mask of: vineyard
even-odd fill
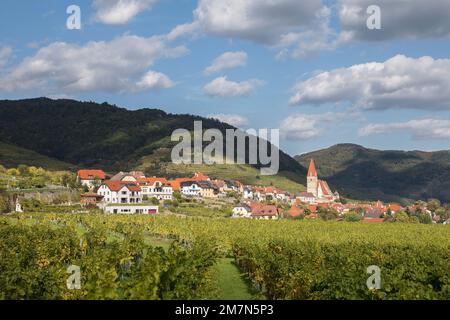
[[[214,267],[220,259],[230,258],[247,274],[253,288],[259,292],[259,297],[270,299],[450,299],[450,227],[443,225],[394,224],[367,225],[358,223],[307,221],[257,221],[223,218],[160,216],[109,216],[98,214],[84,214],[29,213],[0,217],[0,299],[217,299]],[[376,265],[381,269],[381,289],[367,289],[367,266]],[[67,268],[72,265],[79,266],[81,285],[79,290],[68,289],[67,282],[68,277]],[[154,239],[165,239],[164,246]]]

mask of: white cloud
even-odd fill
[[[294,0],[262,0],[258,1],[250,0],[200,0],[198,6],[194,12],[194,16],[204,30],[209,34],[220,36],[242,38],[258,42],[273,44],[277,43],[281,35],[290,32],[295,28],[315,25],[316,15],[323,7],[321,0],[306,0],[302,1]]]
[[[142,91],[150,89],[165,89],[170,88],[174,86],[173,82],[164,74],[159,72],[149,71],[142,78],[137,84],[137,90]]]
[[[169,41],[173,41],[183,36],[190,34],[194,34],[198,32],[199,30],[199,26],[198,22],[194,22],[192,23],[188,23],[176,26],[176,27],[171,30],[167,36],[166,36]]]
[[[290,99],[290,103],[294,105],[307,104],[319,105],[329,103],[352,103],[354,108],[367,109],[410,108],[435,109],[450,109],[450,59],[433,59],[432,57],[410,58],[402,55],[398,55],[386,61],[381,63],[372,62],[320,73],[305,81],[299,83],[294,87],[295,93]]]
[[[242,51],[237,52],[226,52],[221,55],[215,59],[211,65],[205,69],[204,73],[207,75],[218,72],[223,70],[236,68],[238,67],[245,66],[247,62],[248,57],[247,53]]]
[[[2,69],[7,63],[12,54],[12,48],[10,47],[0,47],[0,69]]]
[[[249,120],[245,117],[237,114],[211,114],[213,115],[208,115],[208,118],[211,118],[216,119],[222,122],[227,123],[233,126],[238,127],[242,127],[247,125]]]
[[[327,112],[322,114],[300,114],[292,115],[288,117],[281,122],[280,127],[281,136],[286,139],[291,140],[306,140],[321,136],[325,131],[329,125],[340,120],[347,115],[340,113]]]
[[[204,89],[207,95],[214,97],[221,97],[225,98],[232,97],[236,97],[248,95],[254,91],[257,87],[262,85],[265,83],[262,81],[257,79],[253,79],[245,81],[239,82],[230,81],[225,77],[218,77],[206,85]]]
[[[405,1],[379,0],[375,1],[371,0],[339,0],[338,5],[338,13],[342,32],[341,36],[344,42],[353,40],[374,41],[397,39],[413,39],[450,37],[450,1],[446,0],[409,0]],[[378,5],[381,10],[381,30],[372,30],[368,29],[366,23],[369,16],[366,11],[370,5]]]
[[[119,92],[135,91],[169,87],[171,82],[168,78],[160,73],[151,72],[150,68],[157,59],[168,58],[174,58],[184,55],[188,50],[184,47],[170,47],[159,37],[144,38],[136,36],[124,35],[108,42],[102,41],[92,41],[82,45],[71,44],[63,42],[55,42],[38,50],[35,55],[26,58],[9,72],[0,76],[0,91],[30,90],[35,89],[46,92],[72,93],[94,91]]]
[[[364,127],[359,130],[359,135],[366,136],[377,134],[382,134],[398,132],[408,132],[416,139],[446,139],[450,138],[450,120],[438,119],[420,119],[418,120],[411,120],[406,122],[402,122],[383,124],[370,124]]]
[[[150,9],[157,0],[94,0],[94,6],[96,10],[96,16],[97,20],[105,24],[125,24],[132,20],[133,18],[141,12]]]
[[[329,38],[333,33],[329,27],[329,20],[331,11],[329,7],[323,5],[322,0],[257,0],[200,0],[193,14],[194,18],[193,22],[178,26],[170,33],[170,37],[174,38],[195,32],[200,32],[207,35],[222,37],[243,39],[273,47],[279,51],[278,58],[290,56],[298,58],[305,56],[320,49],[329,49]]]

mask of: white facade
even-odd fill
[[[240,205],[233,208],[232,213],[232,217],[235,218],[249,218],[251,215],[251,209],[246,206],[244,206]]]
[[[297,198],[298,199],[302,202],[305,203],[312,204],[317,202],[315,196],[313,194],[307,193],[302,193],[304,194],[300,194]]]
[[[275,194],[276,200],[281,201],[285,201],[288,197],[287,198],[286,194],[282,193],[277,193]]]
[[[152,185],[145,185],[141,186],[141,190],[142,196],[154,197],[158,199],[159,200],[172,200],[173,196],[173,188],[170,186],[166,186],[161,183],[161,182],[157,181]]]
[[[90,189],[92,189],[102,183],[100,179],[94,180],[96,179],[88,179],[90,180],[84,179],[80,179],[80,182],[82,186],[86,186]]]
[[[243,191],[243,198],[246,199],[253,199],[253,193],[251,189],[245,188]]]
[[[15,212],[19,213],[23,213],[23,209],[20,203],[19,204],[19,200],[17,198],[15,208]]]
[[[116,214],[158,214],[159,210],[159,206],[149,205],[118,205],[111,204],[104,206],[103,209],[105,213]]]
[[[195,197],[200,196],[200,193],[202,189],[195,183],[193,183],[187,186],[182,186],[180,190],[183,195],[188,196]]]
[[[96,193],[103,196],[103,202],[110,204],[123,204],[142,203],[142,196],[141,192],[137,191],[132,191],[125,185],[121,187],[118,191],[114,191],[110,189],[106,184],[102,184]]]

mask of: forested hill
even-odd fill
[[[233,127],[227,124],[214,120],[191,115],[181,115],[169,114],[161,110],[146,108],[132,111],[105,103],[83,102],[72,100],[54,100],[45,98],[12,101],[8,100],[0,101],[0,142],[9,147],[5,149],[0,148],[0,152],[6,153],[13,148],[19,148],[28,150],[46,157],[78,167],[99,167],[111,170],[128,170],[142,165],[142,161],[155,154],[164,154],[163,158],[155,161],[169,161],[167,150],[175,144],[169,140],[174,129],[182,128],[193,130],[193,120],[203,120],[203,129],[214,128],[222,130]],[[280,171],[291,180],[304,181],[305,169],[292,158],[281,151],[280,158]],[[20,157],[8,157],[8,166],[21,164]]]
[[[444,202],[450,202],[450,151],[427,152],[419,151],[383,151],[365,148],[361,146],[352,144],[340,144],[328,148],[294,157],[305,167],[313,157],[316,162],[318,173],[322,178],[327,179],[331,186],[337,189],[342,194],[354,198],[405,202],[409,200],[437,198]]]

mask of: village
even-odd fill
[[[224,199],[233,198],[232,207],[230,214],[231,218],[240,218],[273,220],[282,218],[295,219],[318,219],[320,213],[324,220],[336,220],[359,221],[371,223],[381,223],[393,217],[398,213],[406,211],[419,211],[423,214],[429,216],[431,222],[439,222],[439,216],[435,215],[424,205],[415,205],[404,207],[396,203],[368,202],[351,202],[342,200],[337,191],[333,192],[326,181],[319,179],[313,158],[311,160],[307,176],[307,190],[296,194],[288,192],[272,186],[262,186],[246,185],[236,180],[225,180],[213,179],[199,172],[190,177],[177,178],[172,180],[162,177],[146,177],[144,173],[139,171],[121,172],[109,177],[103,170],[79,170],[77,174],[77,180],[90,191],[81,195],[81,204],[85,207],[97,207],[109,214],[159,214],[160,205],[173,200],[175,196],[185,199],[201,199],[205,201],[216,199]]]

